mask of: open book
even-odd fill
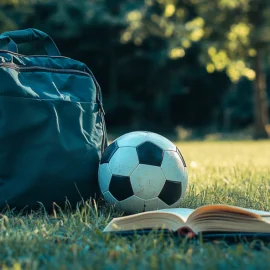
[[[189,234],[195,236],[202,232],[220,232],[233,233],[237,232],[246,233],[270,233],[270,212],[225,205],[210,205],[206,206],[203,206],[196,209],[180,208],[176,208],[152,211],[116,218],[115,218],[105,227],[104,232],[120,232],[147,229],[165,229],[185,235]]]

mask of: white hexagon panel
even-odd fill
[[[109,163],[109,167],[112,174],[117,175],[126,176],[130,176],[135,169],[139,164],[138,156],[137,155],[136,148],[132,147],[120,147],[114,154],[111,159]]]
[[[148,140],[148,133],[146,132],[141,131],[137,131],[135,132],[131,132],[126,134],[122,136],[117,139],[117,143],[119,147],[130,146],[136,147],[144,142]]]
[[[149,132],[148,131],[148,135],[149,139],[148,140],[154,143],[165,151],[166,150],[176,151],[176,146],[169,140],[163,136],[160,135],[155,133]]]
[[[176,181],[180,181],[183,182],[187,181],[186,172],[186,170],[182,161],[182,160],[177,152],[173,151],[165,151],[164,153],[163,160],[161,165],[161,169],[162,169],[164,174],[166,178],[166,180]]]
[[[146,200],[145,203],[145,211],[152,211],[156,210],[167,209],[168,207],[168,205],[158,198],[153,198],[155,199]]]
[[[114,196],[108,191],[103,194],[106,201],[108,203],[112,205],[118,209],[120,208],[120,202],[114,198]]]
[[[158,197],[166,181],[165,177],[160,167],[156,166],[140,164],[134,171],[131,175],[130,179],[134,194],[139,197],[146,200],[148,199],[152,199]]]
[[[120,202],[120,204],[121,210],[127,213],[136,213],[143,212],[144,210],[144,200],[134,195]]]
[[[102,163],[99,167],[98,174],[98,179],[100,188],[102,193],[104,193],[109,190],[109,187],[112,176],[111,172],[107,163],[103,164]]]

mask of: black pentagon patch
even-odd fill
[[[176,151],[180,157],[183,163],[184,167],[188,167],[186,165],[186,163],[179,149],[176,147]]]
[[[105,163],[109,163],[110,160],[119,147],[118,146],[116,141],[114,142],[107,147],[103,153],[102,156],[100,163],[101,164]]]
[[[183,183],[174,181],[166,180],[165,184],[164,184],[163,188],[158,197],[159,198],[168,205],[171,205],[175,203],[180,199],[182,192],[182,184]]]
[[[137,151],[139,162],[139,164],[143,164],[155,166],[161,166],[161,165],[163,158],[163,150],[152,142],[151,142],[148,141],[143,143],[137,147]]]
[[[109,186],[109,190],[112,195],[119,201],[125,200],[133,195],[134,195],[130,180],[131,179],[127,176],[125,176],[113,175]]]

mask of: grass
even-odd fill
[[[264,244],[258,249],[255,243],[241,243],[230,246],[223,242],[217,243],[186,242],[180,239],[165,239],[162,235],[136,236],[132,239],[110,236],[102,234],[102,230],[112,217],[122,214],[106,206],[99,206],[90,201],[73,212],[58,210],[55,216],[50,216],[42,211],[25,216],[8,213],[0,217],[0,269],[77,269],[210,269],[268,269],[270,264],[270,250],[268,244]],[[186,198],[180,206],[193,208],[207,204],[222,203],[270,211],[269,189],[270,185],[270,141],[254,142],[246,141],[244,142],[187,142],[178,144],[187,162],[189,174],[189,185]]]

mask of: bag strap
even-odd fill
[[[16,43],[11,39],[7,36],[4,36],[0,35],[0,47],[1,49],[7,47],[8,50],[13,52],[18,53],[18,49]]]
[[[11,31],[2,33],[2,35],[0,35],[0,41],[2,40],[7,42],[8,50],[9,50],[16,53],[18,52],[17,48],[17,44],[26,43],[34,41],[42,41],[44,48],[49,56],[61,56],[61,54],[58,49],[56,45],[50,36],[43,32],[39,30],[32,28],[27,28],[29,29]]]

